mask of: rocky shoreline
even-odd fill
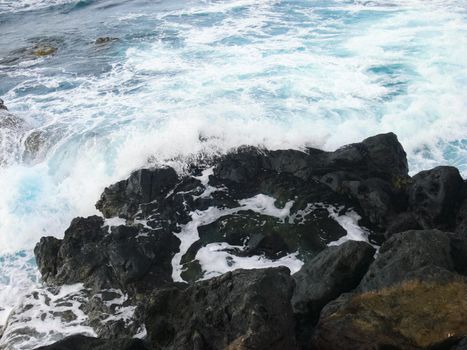
[[[251,147],[242,147],[227,155],[189,166],[183,175],[168,167],[137,170],[128,178],[106,188],[96,206],[103,216],[74,219],[62,239],[43,237],[34,250],[40,273],[51,294],[60,286],[81,284],[79,309],[86,325],[93,329],[95,338],[77,334],[40,349],[315,349],[467,349],[467,183],[454,167],[442,166],[409,177],[406,155],[396,136],[391,133],[375,136],[328,153],[317,149],[272,151]],[[13,341],[27,335],[27,329],[13,327],[18,317],[34,305],[24,305],[24,310],[16,310],[9,318],[3,336]],[[78,300],[73,296],[54,299],[57,315],[62,320],[75,321],[79,316],[59,308]]]

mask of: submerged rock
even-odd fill
[[[57,50],[57,48],[55,47],[50,46],[46,45],[40,45],[34,48],[33,47],[32,54],[35,56],[39,57],[48,56],[54,54]]]
[[[64,39],[60,37],[37,37],[27,40],[27,45],[15,49],[6,54],[1,60],[0,58],[0,64],[7,65],[12,65],[17,64],[24,61],[35,60],[42,57],[52,56],[60,49],[64,47]]]
[[[288,349],[292,350],[296,348],[293,326],[294,322],[290,300],[293,291],[294,283],[287,268],[274,268],[276,269],[239,270],[190,286],[180,286],[158,291],[152,296],[146,320],[148,339],[154,349],[190,350],[195,349]]]
[[[114,37],[110,37],[106,36],[108,37],[100,37],[95,40],[95,44],[97,45],[101,45],[116,41],[120,40],[119,39]]]

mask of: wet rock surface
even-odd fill
[[[82,282],[89,294],[81,309],[86,316],[85,323],[104,341],[137,335],[146,339],[148,349],[386,349],[450,348],[462,346],[461,338],[467,336],[464,317],[467,268],[466,183],[455,168],[440,167],[409,177],[405,152],[393,133],[375,136],[332,152],[313,149],[271,151],[253,147],[242,147],[234,152],[188,167],[182,174],[169,167],[136,170],[128,178],[106,188],[96,206],[104,215],[74,219],[62,240],[46,236],[36,245],[35,254],[43,281],[50,286]],[[428,334],[438,321],[441,325],[436,332]],[[243,270],[244,266],[261,270]]]
[[[465,316],[467,309],[467,280],[463,274],[467,252],[463,239],[437,229],[410,231],[396,234],[383,244],[375,261],[370,267],[357,288],[351,293],[342,295],[337,299],[327,304],[321,313],[319,322],[314,331],[312,346],[321,349],[369,349],[375,347],[406,349],[423,349],[434,348],[449,349],[467,333],[467,320]]]
[[[295,349],[295,338],[293,328],[293,316],[290,300],[293,291],[294,283],[287,268],[278,268],[274,269],[238,270],[185,288],[181,287],[160,290],[151,297],[151,304],[147,313],[146,322],[149,341],[155,349],[219,349]]]
[[[172,270],[171,259],[178,250],[179,240],[172,234],[167,232],[132,226],[121,225],[112,227],[106,226],[102,217],[75,218],[66,232],[63,240],[59,240],[52,237],[45,237],[36,245],[35,251],[39,268],[45,282],[58,285],[65,284],[82,283],[96,291],[107,288],[116,288],[135,293],[161,286],[172,281],[171,276]]]
[[[349,241],[339,246],[329,247],[316,256],[314,259],[304,265],[301,270],[293,275],[296,285],[292,300],[293,309],[297,320],[297,335],[304,348],[310,343],[311,330],[318,320],[322,308],[329,302],[336,298],[343,293],[353,290],[359,283],[373,261],[373,257],[376,250],[366,242]]]

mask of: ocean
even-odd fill
[[[264,146],[271,149],[315,147],[330,150],[375,134],[392,131],[397,134],[407,153],[411,174],[439,165],[457,166],[465,178],[467,173],[467,3],[463,0],[158,0],[0,0],[0,95],[11,114],[21,121],[14,127],[0,123],[0,329],[25,294],[41,287],[32,251],[41,236],[61,237],[73,217],[98,214],[94,206],[104,187],[129,175],[134,170],[144,166],[169,163],[181,171],[188,161],[222,153],[244,144]],[[51,338],[38,336],[24,347],[49,343]],[[46,327],[63,328],[61,335],[81,329],[53,324]],[[36,322],[30,320],[30,327],[43,327]]]

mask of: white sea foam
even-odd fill
[[[238,269],[253,269],[286,266],[293,273],[298,272],[304,264],[297,256],[297,253],[289,254],[277,260],[271,260],[262,256],[240,257],[231,254],[227,251],[228,249],[237,248],[241,249],[243,247],[232,246],[226,243],[211,243],[199,249],[196,255],[196,259],[198,260],[203,271],[206,271],[201,279],[207,279]]]
[[[234,208],[223,208],[211,207],[203,211],[195,211],[191,213],[192,220],[187,224],[182,226],[181,231],[175,235],[181,240],[180,250],[174,257],[172,261],[173,272],[172,277],[174,281],[183,281],[181,275],[184,268],[180,261],[188,250],[199,238],[198,227],[209,224],[225,216],[234,214],[240,211],[250,210],[260,214],[274,217],[291,224],[300,224],[304,217],[320,207],[328,210],[330,218],[334,219],[340,226],[346,230],[347,234],[329,245],[339,245],[349,240],[368,241],[368,231],[357,224],[361,217],[351,209],[342,214],[343,208],[337,208],[331,205],[320,203],[309,203],[306,208],[291,215],[290,211],[295,201],[288,201],[282,209],[275,206],[276,200],[272,197],[262,194],[256,196],[238,201],[241,206]],[[196,255],[203,272],[203,279],[209,278],[240,268],[249,269],[282,266],[288,266],[292,273],[299,271],[303,263],[296,252],[273,261],[261,256],[245,257],[238,257],[225,250],[229,248],[243,248],[231,246],[225,242],[209,244],[199,249]],[[211,170],[209,169],[199,178],[206,179]],[[213,192],[205,180],[206,192]]]
[[[56,290],[50,290],[42,287],[31,288],[28,294],[21,296],[17,296],[17,302],[14,308],[12,309],[7,322],[4,333],[0,340],[0,349],[11,349],[26,350],[34,348],[44,344],[48,344],[73,334],[83,334],[91,336],[97,336],[92,328],[86,325],[87,317],[79,307],[86,301],[83,287],[80,283],[76,285],[65,285]]]

